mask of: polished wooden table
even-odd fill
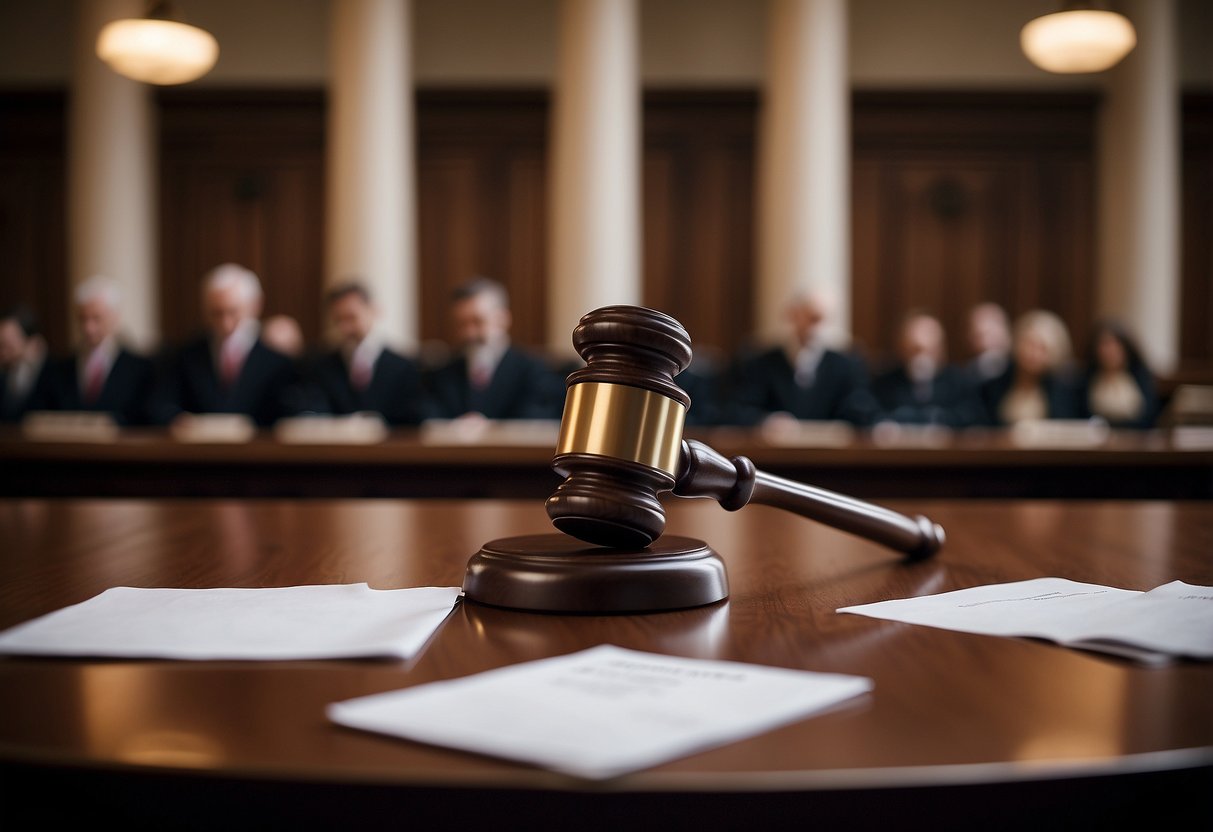
[[[163,429],[128,429],[111,442],[52,442],[24,440],[19,428],[0,426],[0,497],[233,497],[546,498],[561,480],[549,469],[559,425],[553,422],[549,429],[503,425],[474,440],[435,439],[416,429],[400,429],[374,444],[291,444],[280,441],[268,430],[241,444],[175,442]],[[1176,442],[1168,431],[1118,431],[1097,445],[1070,447],[1023,447],[1004,431],[977,430],[891,442],[865,431],[819,443],[775,442],[750,429],[716,428],[687,431],[728,456],[744,454],[769,473],[861,497],[1136,499],[1213,499],[1213,435],[1195,447]]]
[[[707,607],[655,614],[588,616],[524,613],[462,601],[421,655],[411,661],[198,662],[0,658],[0,819],[41,823],[117,821],[134,828],[366,828],[435,822],[440,828],[750,828],[835,823],[848,828],[1089,828],[1105,822],[1181,820],[1205,829],[1213,814],[1213,664],[1182,661],[1156,668],[1034,640],[979,636],[834,613],[841,606],[1049,575],[1145,591],[1175,579],[1213,586],[1213,507],[1204,502],[900,501],[885,505],[941,522],[949,542],[934,559],[912,565],[870,542],[762,505],[728,513],[706,500],[670,500],[668,532],[705,538],[723,555],[732,589],[728,600]],[[89,598],[109,587],[256,587],[365,582],[376,588],[461,584],[467,559],[489,538],[552,531],[540,502],[522,501],[0,499],[0,629]],[[605,783],[592,784],[527,766],[340,728],[323,717],[327,703],[574,651],[604,642],[659,653],[869,676],[876,686],[864,702]]]

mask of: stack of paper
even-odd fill
[[[233,413],[200,413],[198,414],[183,414],[176,419],[169,428],[170,435],[177,441],[184,443],[212,444],[227,443],[247,443],[255,437],[257,428],[253,420],[246,415]]]
[[[430,587],[376,591],[364,583],[256,589],[180,589],[115,587],[79,604],[64,608],[0,633],[0,654],[153,658],[207,660],[300,660],[369,657],[410,658],[425,644],[453,608],[462,590],[451,587]]]
[[[23,437],[32,441],[65,442],[88,442],[107,443],[114,442],[119,436],[120,430],[112,415],[102,412],[72,411],[34,411],[25,415],[22,424]]]
[[[472,676],[368,696],[329,706],[328,717],[339,724],[417,741],[526,762],[588,779],[608,778],[734,741],[801,719],[873,689],[868,678],[726,662],[670,657],[602,645],[574,654],[505,667]]]
[[[1099,418],[1086,420],[1048,419],[1037,419],[1020,421],[1013,425],[1010,432],[1012,443],[1019,447],[1030,448],[1082,448],[1097,447],[1106,443],[1110,435],[1110,428],[1107,422]]]
[[[499,420],[467,417],[452,419],[428,419],[419,426],[419,438],[424,445],[467,445],[471,444],[534,447],[553,447],[558,440],[561,422],[554,419],[535,419]]]
[[[1072,647],[1122,655],[1149,663],[1162,663],[1174,656],[1213,660],[1213,588],[1174,581],[1145,593],[1050,577],[1011,583],[977,587],[934,595],[839,608],[838,612],[987,635],[1041,638]]]
[[[389,434],[389,428],[381,415],[373,412],[361,412],[351,414],[339,415],[319,414],[282,418],[276,422],[273,431],[276,440],[289,444],[374,444],[384,441]]]

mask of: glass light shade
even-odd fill
[[[196,79],[209,72],[217,60],[219,49],[216,39],[207,31],[184,23],[155,19],[121,19],[109,23],[100,30],[96,48],[98,56],[118,73],[135,80],[158,85],[182,84]]]
[[[1047,71],[1062,74],[1098,72],[1112,67],[1127,55],[1136,45],[1136,33],[1130,21],[1120,14],[1102,10],[1071,10],[1045,15],[1028,22],[1021,31],[1020,41],[1023,51],[1034,64]]]

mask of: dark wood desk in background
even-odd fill
[[[115,820],[126,828],[189,829],[415,828],[708,829],[764,828],[1067,829],[1139,822],[1207,829],[1213,808],[1213,663],[1183,662],[1156,668],[1031,640],[979,636],[834,613],[839,606],[1050,575],[1144,591],[1175,579],[1213,586],[1213,508],[1204,502],[918,501],[886,503],[905,512],[923,512],[946,527],[949,543],[935,559],[911,565],[872,543],[761,505],[730,513],[707,501],[677,501],[669,506],[669,532],[704,537],[722,554],[730,573],[731,597],[710,607],[650,615],[549,617],[462,603],[415,661],[197,662],[0,658],[0,819],[18,829]],[[110,587],[252,587],[365,582],[376,588],[461,584],[466,561],[487,539],[552,530],[536,501],[24,500],[0,500],[0,629],[84,600]],[[871,676],[876,687],[864,701],[765,734],[597,785],[512,763],[338,728],[323,717],[327,703],[582,649],[602,642],[667,654]]]
[[[417,430],[396,430],[385,441],[373,444],[284,444],[265,431],[246,444],[196,444],[176,442],[161,430],[129,430],[111,443],[26,442],[17,428],[0,429],[0,496],[247,497],[546,498],[561,480],[550,468],[556,434],[554,425],[550,433],[526,432],[505,442],[491,435],[474,442],[430,441]],[[769,473],[863,498],[930,497],[1124,499],[1213,499],[1213,445],[1191,450],[1175,445],[1167,432],[1114,432],[1102,446],[1067,448],[1019,447],[1006,432],[968,432],[928,445],[885,445],[864,434],[836,445],[806,446],[769,443],[753,431],[722,429],[687,431],[728,455],[744,454]]]

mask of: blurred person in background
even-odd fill
[[[966,369],[975,383],[979,384],[1003,374],[1011,360],[1012,337],[1009,317],[1001,305],[991,302],[985,302],[972,307],[968,317],[967,342],[970,354]]]
[[[719,425],[723,422],[722,409],[723,405],[721,390],[722,363],[717,352],[710,347],[697,346],[689,367],[674,375],[674,381],[691,399],[691,405],[685,417],[685,426],[690,427],[703,427]]]
[[[225,263],[212,270],[204,278],[202,304],[206,332],[171,353],[161,373],[153,411],[154,420],[162,425],[189,418],[189,414],[234,413],[248,415],[258,426],[270,426],[279,418],[292,412],[293,391],[298,386],[298,374],[294,360],[265,344],[261,337],[260,317],[263,299],[260,281],[252,271],[233,263]]]
[[[121,292],[115,281],[97,274],[78,285],[74,294],[75,312],[81,343],[76,353],[52,364],[46,406],[50,410],[108,412],[118,425],[139,425],[148,421],[148,408],[155,381],[154,364],[152,360],[126,347],[120,340],[121,316]]]
[[[985,382],[980,391],[991,424],[1005,426],[1029,420],[1080,418],[1077,402],[1077,383],[1073,372],[1071,339],[1067,327],[1060,317],[1050,311],[1039,309],[1026,312],[1014,323],[1012,360],[1002,374]]]
[[[905,424],[932,425],[960,428],[987,423],[987,419],[976,386],[965,372],[947,361],[946,332],[938,318],[925,312],[917,311],[909,314],[902,323],[898,345],[899,363],[874,377],[871,389],[881,408],[880,419]]]
[[[1079,415],[1084,418],[1101,417],[1114,427],[1146,429],[1155,426],[1158,417],[1159,399],[1155,376],[1143,358],[1135,340],[1121,322],[1105,320],[1096,324],[1089,340],[1079,387]]]
[[[510,333],[512,322],[508,292],[501,283],[478,276],[457,288],[451,298],[450,312],[455,344],[455,354],[451,359],[428,374],[427,384],[433,406],[432,416],[443,419],[561,419],[565,389],[563,380],[544,359],[512,344]]]
[[[326,309],[337,343],[336,347],[324,353],[311,363],[307,372],[309,386],[316,392],[315,409],[320,412],[342,415],[360,412],[377,412],[389,426],[418,425],[429,413],[420,367],[416,361],[388,347],[378,324],[379,313],[367,288],[359,282],[351,281],[335,287],[326,294]]]
[[[824,336],[824,329],[834,307],[829,298],[819,292],[795,295],[786,305],[785,316],[788,331],[785,342],[739,360],[731,370],[728,396],[729,420],[738,424],[777,428],[781,425],[806,420],[846,421],[859,425],[868,425],[875,419],[878,408],[869,388],[867,366],[856,356],[830,346]]]
[[[40,332],[36,316],[26,306],[20,305],[0,312],[0,423],[19,423],[27,411],[44,406],[49,378],[48,346]]]

